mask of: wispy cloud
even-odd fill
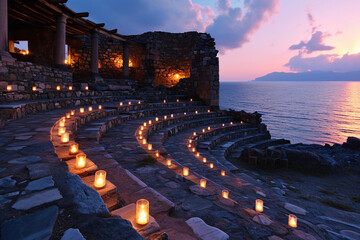
[[[315,31],[317,32],[313,33],[310,40],[306,42],[305,41],[301,41],[299,44],[295,44],[289,47],[290,50],[302,50],[309,54],[314,52],[317,51],[326,51],[331,50],[335,48],[334,46],[329,46],[324,44],[323,42],[325,38],[331,36],[330,34],[325,34],[321,31]]]

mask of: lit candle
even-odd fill
[[[142,144],[143,143],[144,146],[147,142],[147,141],[144,137]]]
[[[210,168],[214,168],[214,164],[212,163],[210,163]]]
[[[152,144],[148,144],[148,150],[151,151],[152,149]]]
[[[78,144],[76,143],[71,143],[69,149],[70,154],[77,154],[78,152]]]
[[[67,132],[65,132],[61,134],[61,142],[64,143],[68,143],[69,141],[69,133]]]
[[[230,125],[233,125],[233,122],[230,122]]]
[[[202,188],[206,188],[206,179],[201,179],[200,181],[200,185]]]
[[[123,106],[123,102],[120,102],[120,106]]]
[[[62,136],[61,135],[66,132],[66,128],[64,127],[59,127],[58,130],[58,136]]]
[[[148,124],[149,123],[150,126],[152,124],[152,120],[149,120]]]
[[[91,106],[87,108],[89,109],[88,110],[91,112],[93,109]]]
[[[208,109],[207,112],[210,113],[210,109]]]
[[[142,134],[141,136],[140,134],[139,139],[142,140],[143,138]]]
[[[223,127],[226,125],[223,123],[222,126]]]
[[[166,114],[164,117],[165,121],[167,118]]]
[[[191,148],[193,146],[190,144],[188,144],[188,148]]]
[[[35,92],[37,89],[36,85],[35,87],[34,85],[32,88],[32,92],[33,90]]]
[[[155,119],[156,122],[160,120],[159,119],[157,116]]]
[[[98,108],[100,110],[102,110],[102,105],[99,105]]]
[[[130,102],[129,100],[128,105],[131,105],[131,101]]]
[[[172,164],[172,163],[171,159],[167,159],[166,163],[169,168]]]
[[[165,103],[166,103],[166,100],[162,101]]]
[[[179,102],[179,99],[177,99],[177,102]]]
[[[70,113],[66,113],[66,118],[69,119],[71,118],[71,114]]]
[[[60,85],[59,87],[58,85],[56,88],[57,91],[60,91],[61,89]]]
[[[297,217],[295,215],[291,214],[290,213],[288,220],[288,224],[290,227],[297,228]]]
[[[139,128],[142,130],[144,130],[144,127],[142,126]]]
[[[147,125],[146,121],[145,123],[144,121],[143,126],[146,127]]]
[[[221,176],[225,176],[226,174],[225,170],[221,170]]]
[[[141,101],[138,101],[139,106],[141,103]]]
[[[189,174],[189,168],[185,167],[183,169],[183,176],[188,176]]]
[[[198,151],[196,154],[196,157],[200,157],[200,153]]]
[[[192,142],[192,139],[189,139],[189,144],[193,143]]]
[[[139,135],[142,135],[143,131],[142,133],[142,130],[139,130],[138,134],[139,132]]]
[[[207,129],[210,131],[211,129],[211,127],[209,125]]]
[[[175,117],[174,116],[174,114],[171,114],[171,118]]]
[[[196,132],[193,132],[193,136],[196,136]]]
[[[192,149],[192,152],[196,152],[196,148],[194,146]]]
[[[243,124],[243,121],[239,122],[242,124]]]
[[[106,184],[106,171],[102,170],[99,170],[95,172],[95,176],[94,183],[95,188],[103,188]]]
[[[202,129],[202,131],[204,134],[206,130],[204,129]]]
[[[136,202],[136,223],[139,225],[145,225],[149,223],[149,201],[148,201],[145,199],[141,199]]]
[[[184,115],[187,115],[186,111],[185,113],[184,111]]]
[[[203,163],[206,163],[207,161],[206,157],[203,158]]]
[[[65,125],[65,121],[60,120],[59,123],[59,127],[64,127]]]
[[[80,113],[84,113],[84,108],[80,108]]]
[[[7,91],[12,91],[12,86],[11,85],[7,85],[7,89],[6,87]]]
[[[229,197],[229,191],[227,190],[222,190],[222,197],[226,199],[230,198]]]
[[[192,100],[194,99],[190,99],[190,102],[194,101]]]
[[[76,168],[79,169],[84,168],[86,165],[86,154],[82,153],[78,154],[76,156]]]
[[[86,91],[90,89],[89,88],[88,86],[85,86],[85,89]]]
[[[256,199],[256,207],[255,208],[257,212],[263,212],[263,201],[259,199]]]
[[[75,110],[71,110],[70,114],[72,115],[70,116],[74,116],[75,114]]]
[[[159,151],[156,151],[155,155],[157,158],[161,156],[160,155]]]
[[[195,114],[198,114],[198,111],[195,111]]]
[[[71,91],[73,90],[73,87],[71,86],[70,85],[68,89],[70,90],[68,91]]]

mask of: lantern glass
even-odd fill
[[[59,87],[58,85],[56,88],[57,91],[60,91],[61,89],[60,85]]]
[[[6,87],[7,91],[12,91],[12,86],[11,85],[7,85],[7,89]]]
[[[32,88],[32,92],[33,90],[35,92],[37,89],[36,85],[35,87],[34,85]]]
[[[152,124],[152,120],[150,120],[148,122],[150,126]]]
[[[206,130],[204,129],[202,129],[202,131],[204,134]]]
[[[139,106],[141,103],[141,101],[138,101]]]
[[[200,153],[198,151],[196,154],[196,157],[200,157]]]
[[[171,118],[175,117],[174,116],[174,114],[171,114]]]
[[[184,111],[184,115],[187,115],[186,111],[185,113]]]
[[[188,176],[189,174],[189,168],[185,167],[183,169],[183,176]]]
[[[82,153],[78,154],[76,156],[76,168],[79,169],[84,168],[86,165],[86,154]]]
[[[71,114],[70,113],[66,113],[66,118],[69,119],[71,118]]]
[[[201,179],[200,181],[200,185],[202,188],[206,188],[206,179]]]
[[[207,161],[206,157],[203,158],[203,163],[206,163]]]
[[[295,215],[291,214],[290,213],[288,220],[288,224],[290,227],[297,228],[297,217]]]
[[[65,132],[61,134],[61,142],[64,143],[68,143],[69,141],[69,133],[67,132]]]
[[[149,223],[149,201],[145,199],[139,199],[136,203],[136,223],[140,225],[145,225]]]
[[[172,163],[171,159],[167,159],[166,164],[169,168],[172,164]]]
[[[229,191],[227,190],[222,190],[222,197],[226,199],[230,198],[229,197]]]
[[[80,113],[84,113],[84,108],[80,108]]]
[[[131,105],[131,101],[130,102],[129,100],[128,105]]]
[[[198,111],[195,111],[195,114],[198,114]]]
[[[157,158],[161,156],[160,155],[159,151],[156,151],[155,155]]]
[[[90,106],[89,108],[88,106],[88,110],[91,111],[94,109]]]
[[[146,121],[145,123],[144,121],[143,126],[146,127],[147,125]]]
[[[68,91],[71,91],[73,90],[73,87],[71,86],[70,85],[68,89],[70,90]]]
[[[70,114],[72,115],[70,116],[74,116],[75,114],[75,110],[71,110]]]
[[[143,138],[142,134],[141,136],[140,134],[139,139],[142,140]]]
[[[69,149],[69,153],[72,154],[77,154],[78,152],[78,146],[80,146],[76,143],[71,143]]]
[[[59,127],[58,130],[58,136],[62,136],[61,135],[66,132],[66,128],[64,127]]]
[[[221,176],[225,176],[226,175],[225,170],[221,170]]]
[[[166,114],[164,117],[165,121],[167,118]]]
[[[256,211],[259,212],[263,212],[263,201],[259,199],[256,199]]]
[[[159,118],[157,117],[156,116],[155,121],[159,121]]]
[[[214,164],[212,163],[210,163],[210,168],[214,168]]]
[[[123,102],[120,102],[120,106],[123,106]]]
[[[144,130],[144,127],[142,126],[141,125],[140,130]]]
[[[194,146],[192,149],[192,152],[196,152],[196,148]]]
[[[166,103],[166,100],[162,101],[165,103]]]
[[[101,188],[105,187],[106,183],[106,171],[102,170],[99,170],[95,172],[94,187],[97,188]]]
[[[89,90],[89,87],[87,86],[85,86],[85,90]]]
[[[144,138],[142,143],[143,143],[144,146],[147,142],[145,138]]]
[[[148,144],[148,150],[151,151],[152,149],[152,144]]]
[[[177,102],[179,102],[179,99],[177,99]]]
[[[209,125],[207,129],[210,131],[211,129],[211,127]]]
[[[102,110],[102,105],[99,105],[98,108],[100,110]]]
[[[65,127],[65,121],[59,121],[59,127]]]
[[[196,132],[193,132],[193,136],[196,136]]]

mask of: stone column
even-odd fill
[[[99,38],[98,34],[96,31],[92,31],[91,34],[91,70],[92,78],[96,81],[100,78],[99,73],[98,65],[99,55],[98,50],[99,52],[99,45],[98,47],[99,42],[98,38]]]
[[[123,77],[124,79],[128,79],[129,77],[129,43],[127,42],[123,42]]]
[[[57,17],[56,30],[55,49],[55,54],[54,59],[55,67],[63,68],[65,69],[66,68],[65,63],[65,58],[66,60],[65,54],[66,34],[66,23],[67,17],[63,14]]]
[[[8,34],[8,0],[0,0],[0,61],[14,62],[16,60],[10,55],[9,51]]]

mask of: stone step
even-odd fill
[[[103,198],[112,194],[116,192],[116,186],[113,184],[108,180],[106,180],[106,183],[104,187],[99,189],[94,186],[94,182],[95,176],[93,175],[92,175],[82,178],[82,181],[88,186],[92,188],[97,191],[102,198]]]

